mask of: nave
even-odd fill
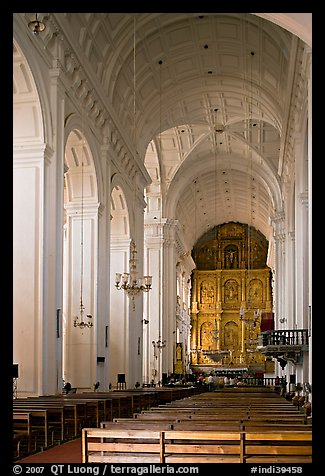
[[[304,13],[92,13],[14,13],[13,22],[13,363],[16,368],[14,397],[59,394],[66,381],[77,389],[90,390],[97,381],[103,391],[115,385],[117,375],[124,375],[128,386],[164,383],[164,377],[237,370],[253,377],[282,377],[292,384],[312,386],[312,13]]]
[[[51,442],[47,441],[48,447],[42,447],[42,451],[37,451],[34,445],[30,455],[24,454],[27,442],[22,440],[16,460],[22,463],[165,463],[171,464],[208,463],[268,463],[301,464],[312,462],[312,423],[306,402],[288,399],[288,395],[281,395],[274,385],[253,385],[219,388],[209,391],[207,386],[198,385],[189,387],[167,387],[134,389],[88,394],[75,394],[59,397],[40,397],[29,399],[31,403],[19,402],[21,410],[32,415],[47,407],[49,416],[53,408],[82,407],[86,411],[73,422],[68,417],[63,423],[63,441],[56,440],[59,428],[54,418],[48,417],[47,426],[31,425],[31,441],[35,444],[36,432],[40,442],[46,433],[54,435]],[[23,414],[15,408],[14,415]]]

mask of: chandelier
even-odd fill
[[[156,341],[152,341],[152,343],[154,350],[154,356],[156,359],[158,358],[156,350],[160,350],[161,351],[165,346],[166,348],[166,340],[161,340],[160,338]]]
[[[141,292],[149,292],[151,289],[152,280],[152,276],[147,275],[138,279],[137,264],[137,253],[136,246],[134,241],[132,239],[131,244],[129,266],[129,272],[120,273],[116,273],[115,285],[118,290],[123,289],[130,299],[131,297],[133,304],[133,311],[135,308],[135,297]]]
[[[254,336],[254,330],[260,322],[260,320],[262,313],[261,309],[249,309],[246,311],[252,310],[254,315],[245,317],[245,309],[241,307],[240,310],[240,320],[246,328],[248,332],[248,338],[244,339],[245,349],[246,354],[255,354],[256,350],[256,347],[258,343],[258,338]]]
[[[44,31],[46,27],[46,26],[43,22],[38,19],[38,15],[39,14],[35,13],[35,20],[30,21],[28,24],[28,26],[32,31],[35,36],[39,35],[39,33]]]
[[[78,327],[81,329],[89,328],[93,327],[93,323],[89,319],[93,318],[91,314],[87,314],[88,321],[84,321],[84,315],[85,307],[83,303],[83,275],[84,253],[84,217],[84,193],[83,189],[84,175],[84,162],[83,158],[84,140],[82,141],[81,160],[81,217],[80,234],[81,232],[80,241],[80,321],[79,316],[75,316],[74,321],[74,327]]]

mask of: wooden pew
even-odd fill
[[[25,410],[27,411],[39,409],[42,410],[47,410],[47,414],[48,432],[51,436],[51,438],[49,434],[49,441],[51,440],[53,445],[55,441],[59,443],[64,442],[64,430],[65,414],[65,410],[63,406],[58,404],[54,405],[48,405],[38,401],[38,400],[27,401],[22,399],[18,399],[13,402],[13,410]]]
[[[261,432],[245,431],[173,430],[160,431],[137,429],[119,429],[117,424],[117,428],[82,428],[82,463],[112,462],[133,463],[139,462],[154,463],[222,463],[226,462],[237,463],[255,463],[262,462],[299,463],[312,461],[312,431],[265,431]]]
[[[127,429],[131,430],[138,429],[159,430],[157,431],[169,430],[174,429],[174,423],[150,421],[143,421],[129,418],[123,418],[119,419],[114,419],[114,421],[102,421],[100,424],[100,428],[113,429],[119,428],[120,429]]]
[[[284,422],[280,423],[269,422],[261,420],[257,421],[245,420],[227,420],[226,417],[224,419],[216,420],[208,420],[182,419],[166,418],[162,420],[147,420],[127,418],[115,419],[113,421],[101,422],[100,427],[103,428],[114,428],[117,423],[120,429],[138,429],[142,428],[162,430],[172,429],[179,430],[224,430],[232,431],[247,430],[263,431],[266,430],[292,430],[311,431],[313,426],[297,423]]]
[[[23,409],[27,411],[30,410],[38,410],[36,409],[47,411],[47,426],[51,422],[50,430],[53,431],[59,425],[63,417],[63,427],[60,432],[61,438],[63,433],[63,440],[74,438],[81,435],[81,427],[86,426],[86,417],[87,413],[86,402],[67,401],[49,398],[49,399],[37,397],[24,399],[18,399],[14,400],[13,407]]]
[[[21,456],[21,444],[23,440],[29,441],[28,440],[28,436],[29,436],[27,431],[14,431],[13,434],[13,450],[14,448],[13,455],[13,459],[19,459]]]
[[[113,414],[112,412],[113,408],[112,403],[112,399],[108,397],[103,394],[99,394],[95,393],[86,392],[84,393],[80,393],[64,395],[41,396],[37,398],[47,402],[53,401],[57,401],[62,403],[66,405],[70,403],[79,402],[86,403],[86,419],[90,422],[93,418],[93,422],[97,427],[102,419],[111,419]]]
[[[222,411],[206,413],[163,411],[158,412],[150,411],[134,415],[135,420],[156,421],[176,422],[185,421],[218,422],[226,421],[231,422],[241,422],[248,421],[256,423],[261,422],[265,424],[270,423],[302,424],[306,423],[304,414],[286,414],[278,415],[277,413],[271,414],[266,413],[260,414],[249,413],[244,411],[239,413],[231,410],[229,407],[226,411],[220,412]]]
[[[20,445],[23,439],[26,439],[26,454],[30,454],[34,451],[37,452],[37,442],[38,430],[33,429],[32,420],[32,416],[31,412],[13,412],[13,425],[14,435],[17,437],[13,439],[14,448],[19,441],[19,447],[17,447],[17,453],[20,454]]]
[[[158,397],[158,391],[157,391],[153,388],[139,388],[135,390],[133,389],[126,389],[121,391],[123,393],[131,393],[135,395],[139,398],[139,409],[134,408],[133,412],[139,412],[146,409],[150,408],[151,406],[158,405],[159,402]],[[114,389],[114,393],[118,392],[120,391],[115,390]]]
[[[18,407],[20,408],[14,407],[13,410],[13,414],[14,430],[17,429],[17,415],[21,415],[18,417],[22,420],[21,414],[25,414],[25,419],[27,414],[29,414],[28,417],[29,421],[28,425],[31,425],[31,433],[36,431],[37,437],[37,445],[38,449],[42,450],[51,446],[54,444],[53,427],[49,426],[48,419],[48,410],[44,408]],[[31,449],[29,445],[29,450]]]
[[[127,463],[159,463],[161,460],[161,431],[137,430],[102,429],[83,428],[82,433],[82,463],[120,462]]]
[[[162,440],[163,444],[163,454],[162,463],[240,463],[243,459],[243,452],[242,442],[243,434],[239,431],[214,431],[204,430],[206,431],[194,430],[190,431],[184,430],[180,431],[174,430],[164,432]]]
[[[273,430],[280,431],[284,430],[303,431],[312,431],[312,425],[308,423],[304,423],[288,421],[284,420],[280,422],[267,421],[259,420],[245,420],[243,423],[243,430],[250,431],[256,431]]]
[[[312,462],[312,432],[300,431],[285,431],[280,432],[276,430],[274,431],[262,431],[260,432],[246,431],[245,440],[245,462],[250,463],[288,463],[295,464]]]
[[[57,405],[66,406],[73,404],[79,405],[79,417],[83,417],[82,426],[98,426],[100,421],[104,418],[106,418],[106,403],[104,399],[82,396],[75,394],[70,395],[54,396],[42,396],[32,400],[36,402],[40,402],[43,404],[51,406]]]

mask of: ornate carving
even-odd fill
[[[268,242],[262,234],[256,229],[245,224],[230,222],[216,227],[205,234],[201,238],[193,249],[192,255],[198,270],[205,270],[228,269],[242,269],[246,268],[255,269],[260,269],[266,266],[268,247]]]
[[[197,268],[193,272],[192,293],[192,308],[191,361],[193,365],[206,365],[216,367],[226,367],[230,366],[243,367],[252,366],[264,368],[265,356],[257,350],[257,340],[260,333],[260,324],[261,316],[257,309],[265,313],[271,313],[272,293],[270,279],[271,275],[270,270],[266,265],[267,249],[268,243],[258,231],[244,224],[236,223],[228,223],[217,227],[213,230],[214,236],[210,232],[200,239],[192,255],[197,258]],[[240,318],[240,308],[243,309],[244,320]]]
[[[238,324],[233,321],[229,321],[224,327],[224,348],[225,348],[232,351],[234,350],[238,350],[239,348],[239,335]]]
[[[209,281],[202,281],[201,285],[200,286],[200,298],[201,304],[210,304],[215,302],[215,288],[214,284]]]
[[[231,304],[235,306],[237,305],[240,297],[239,292],[239,283],[234,279],[230,279],[225,282],[224,289],[224,302],[231,305]]]

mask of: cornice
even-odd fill
[[[123,168],[124,173],[132,179],[136,172],[141,176],[141,182],[146,186],[151,182],[151,178],[136,152],[130,138],[125,134],[114,111],[108,104],[101,85],[88,64],[80,49],[69,32],[68,26],[62,13],[59,21],[56,13],[43,13],[39,14],[46,25],[46,29],[35,40],[27,26],[30,19],[27,14],[22,13],[14,15],[14,38],[16,35],[18,40],[28,46],[27,37],[31,36],[30,41],[34,40],[33,44],[49,69],[52,76],[61,76],[66,88],[66,94],[76,101],[75,107],[82,107],[92,130],[95,136],[100,136],[99,140],[108,142],[110,146],[110,151]]]
[[[304,132],[304,126],[307,116],[306,112],[307,104],[308,87],[309,67],[309,57],[304,48],[301,41],[299,41],[296,57],[295,66],[295,72],[292,90],[286,133],[284,141],[285,147],[283,154],[282,183],[286,189],[286,184],[292,183],[292,178],[294,177],[295,167],[295,144]]]
[[[80,87],[82,83],[84,105],[88,117],[92,120],[94,128],[94,134],[99,129],[102,136],[106,136],[118,161],[121,161],[127,175],[131,172],[127,158],[137,165],[135,166],[146,187],[151,182],[151,178],[136,152],[133,144],[130,138],[125,134],[117,116],[113,108],[107,103],[107,99],[101,85],[92,70],[90,65],[80,49],[79,45],[74,41],[64,17],[61,13],[60,20],[54,12],[51,16],[51,20],[55,25],[55,29],[60,31],[64,44],[64,62],[67,76],[73,83],[75,87]]]

